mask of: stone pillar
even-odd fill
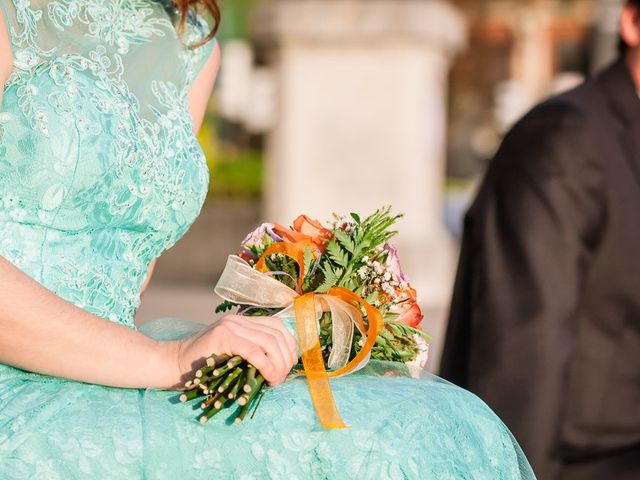
[[[402,233],[396,241],[402,261],[426,308],[447,308],[455,264],[452,244],[443,227],[443,194],[445,174],[445,144],[448,76],[452,56],[465,45],[466,26],[460,14],[444,0],[273,0],[260,9],[254,19],[254,35],[259,44],[272,46],[272,62],[279,91],[277,119],[269,137],[264,218],[287,223],[302,212],[325,221],[331,218],[331,212],[356,212],[366,214],[385,204],[406,215],[398,226]]]

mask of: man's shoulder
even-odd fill
[[[598,161],[597,156],[599,149],[598,114],[596,104],[598,94],[591,82],[587,81],[574,89],[553,97],[537,105],[516,123],[506,135],[499,150],[491,163],[490,171],[492,175],[507,180],[516,177],[526,177],[539,182],[547,179],[579,175],[581,171],[591,170]]]
[[[578,86],[558,95],[551,97],[535,106],[517,122],[514,128],[523,127],[541,127],[550,132],[556,132],[560,129],[566,133],[571,132],[578,134],[593,128],[593,121],[603,114],[601,110],[597,85],[594,80],[588,80]]]

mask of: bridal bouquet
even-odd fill
[[[325,428],[345,428],[332,397],[328,379],[344,375],[364,367],[370,358],[411,364],[424,367],[428,353],[428,336],[417,328],[423,317],[417,302],[416,293],[401,269],[396,249],[389,241],[396,233],[392,228],[401,215],[392,215],[389,208],[384,208],[363,219],[355,213],[345,216],[334,215],[334,221],[326,226],[303,215],[295,219],[291,228],[265,222],[242,241],[240,255],[231,255],[214,291],[225,301],[215,309],[217,313],[237,309],[240,315],[279,316],[296,332],[304,370],[294,369],[293,375],[306,375],[314,406],[322,424]],[[200,422],[205,423],[214,415],[237,404],[235,423],[241,423],[251,407],[256,407],[267,386],[258,371],[239,356],[232,357],[212,355],[185,385],[187,391],[179,397],[182,402],[201,398]]]

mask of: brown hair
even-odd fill
[[[206,37],[189,46],[191,48],[196,48],[205,44],[215,36],[218,30],[221,18],[221,12],[218,4],[218,0],[172,0],[180,15],[180,21],[178,27],[179,31],[183,32],[186,26],[186,21],[191,9],[199,13],[199,10],[204,9],[213,19],[214,23],[210,31]]]

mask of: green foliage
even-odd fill
[[[340,247],[336,241],[332,239],[327,246],[327,252],[334,263],[339,266],[345,268],[349,265],[349,256],[347,252]]]
[[[374,304],[377,301],[379,297],[379,292],[377,291],[375,291],[371,293],[364,299],[370,304]]]
[[[210,189],[210,195],[217,197],[234,198],[258,198],[262,195],[263,183],[263,160],[261,154],[254,152],[247,152],[233,157],[219,158],[209,162],[209,166],[211,174]]]
[[[307,275],[311,270],[313,259],[313,254],[310,246],[305,247],[304,256],[304,271],[305,271]]]
[[[392,332],[395,336],[407,336],[418,335],[430,341],[431,337],[423,331],[409,326],[409,325],[399,322],[390,321],[386,321],[385,324]]]
[[[255,307],[252,307],[242,313],[242,315],[247,316],[252,316],[269,317],[277,315],[280,309],[271,309]]]
[[[245,39],[249,39],[250,35],[249,29],[250,23],[250,12],[257,6],[266,0],[235,0],[232,2],[221,2],[223,22],[221,23],[219,32],[217,36],[219,40],[225,41],[229,39],[234,39],[238,38]]]
[[[332,233],[334,233],[341,247],[347,251],[352,254],[355,252],[356,246],[354,240],[350,236],[340,230],[336,230]]]
[[[384,207],[368,217],[357,226],[356,242],[364,245],[363,250],[366,248],[373,249],[387,241],[399,232],[390,229],[403,215],[391,215],[391,207]]]
[[[324,276],[323,282],[315,290],[320,293],[325,293],[332,287],[338,285],[338,280],[343,273],[342,269],[333,267],[330,262],[325,262],[325,264],[321,266],[321,270]]]
[[[269,272],[282,272],[286,275],[281,274],[273,277],[286,285],[290,288],[295,290],[297,286],[297,280],[299,275],[299,271],[297,263],[289,257],[282,254],[270,254],[265,259],[265,264]]]
[[[377,338],[372,350],[371,356],[373,359],[398,362],[409,362],[416,358],[419,351],[415,340],[413,336],[417,334],[426,338],[431,338],[423,332],[400,323],[386,322],[385,327]],[[361,348],[359,344],[362,338],[359,332],[355,332],[351,358],[353,358]]]
[[[331,315],[325,311],[321,317],[319,323],[320,327],[319,338],[324,361],[327,363],[332,349],[332,326]]]
[[[327,246],[327,254],[324,258],[323,264],[324,282],[315,290],[323,292],[329,289],[337,271],[340,272],[335,280],[334,285],[341,286],[357,293],[363,290],[362,281],[357,274],[357,270],[364,265],[363,260],[365,256],[373,256],[372,250],[392,238],[398,232],[390,229],[402,215],[392,215],[388,206],[377,211],[363,220],[355,213],[350,214],[356,223],[350,234],[338,229],[333,230],[334,237]]]
[[[238,306],[237,304],[228,301],[224,301],[216,307],[215,312],[216,313],[223,313],[229,311]]]

